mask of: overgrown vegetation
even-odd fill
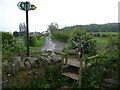
[[[65,49],[76,49],[77,48],[77,44],[81,42],[83,45],[84,49],[84,53],[86,54],[95,55],[97,52],[97,47],[96,49],[97,45],[97,44],[95,40],[92,35],[89,34],[86,30],[77,28],[74,28],[69,31],[71,32],[58,31],[57,29],[56,31],[52,29],[50,29],[52,32],[52,36],[58,40],[61,41],[68,43],[69,46]]]
[[[55,31],[52,36],[57,40],[61,41],[62,42],[67,42],[69,40],[70,36],[69,33],[70,35],[70,33],[58,31]]]
[[[32,42],[30,43],[34,43],[34,45],[30,47],[31,52],[33,50],[37,50],[37,48],[39,48],[45,45],[45,41],[46,35],[40,35],[36,36],[32,36],[36,39]],[[35,44],[35,42],[36,42],[36,43]]]
[[[0,34],[2,37],[2,53],[3,55],[12,54],[16,54],[26,52],[26,38],[24,37],[16,37],[11,34],[7,32],[0,32]],[[43,46],[45,43],[45,39],[46,35],[41,35],[43,34],[39,35],[36,36],[34,35],[31,35],[29,38],[30,49],[34,50],[39,47],[39,48]]]
[[[119,54],[119,47],[120,43],[118,41],[117,32],[113,33],[114,32],[101,32],[102,31],[108,31],[112,30],[117,31],[117,24],[112,24],[111,28],[109,25],[111,24],[105,24],[107,25],[102,25],[98,27],[98,25],[93,25],[87,26],[85,26],[85,28],[80,29],[80,28],[76,26],[64,28],[63,29],[59,29],[56,31],[52,32],[52,33],[55,39],[56,36],[56,39],[60,40],[61,37],[64,38],[66,43],[67,41],[68,47],[64,49],[73,49],[77,48],[77,43],[81,42],[83,44],[84,50],[84,54],[85,56],[89,56],[98,54],[101,58],[93,59],[87,62],[92,65],[84,69],[83,74],[83,82],[82,87],[85,88],[100,88],[104,87],[103,82],[104,84],[104,79],[107,79],[118,80],[119,74],[118,76],[118,71],[120,67],[120,63],[118,60]],[[113,88],[118,88],[117,82],[116,84],[112,84],[106,87]],[[67,33],[68,38],[66,39],[64,34]],[[95,32],[95,33],[91,33],[85,32],[87,31],[91,32]],[[97,32],[96,34],[95,30],[98,31],[100,30],[100,32]],[[58,35],[61,34],[61,36],[60,38]],[[84,29],[86,28],[88,29],[85,31]],[[94,29],[94,26],[96,27],[96,29]],[[88,28],[86,27],[91,27],[91,28]],[[101,28],[101,29],[98,28],[102,27]],[[114,28],[114,29],[112,28],[113,26]],[[104,29],[107,28],[107,30]]]
[[[87,32],[89,30],[94,32],[95,30],[98,31],[106,31],[105,29],[106,25],[110,26],[109,27],[108,30],[111,31],[111,30],[116,31],[116,24],[112,24],[111,28],[110,25],[111,24],[108,24],[102,26],[97,25],[85,26],[88,29],[86,30],[83,28],[79,28],[73,27],[75,28],[70,28],[69,30],[65,30],[65,27],[63,30],[59,30],[58,28],[58,24],[54,24],[52,23],[49,27],[48,31],[49,30],[50,30],[52,34],[52,37],[60,41],[66,42],[68,45],[69,46],[64,49],[76,49],[77,47],[77,45],[80,41],[83,45],[84,49],[84,54],[85,58],[88,56],[99,55],[100,57],[101,58],[92,59],[87,61],[87,63],[90,65],[83,69],[82,78],[82,84],[81,88],[88,88],[92,90],[94,88],[102,88],[105,86],[107,86],[107,88],[119,88],[119,87],[118,83],[114,84],[104,85],[104,79],[107,79],[118,80],[119,76],[120,63],[118,58],[119,56],[120,51],[119,48],[120,42],[118,42],[118,38],[117,35],[113,35],[104,33],[97,33],[91,34]],[[79,88],[79,87],[76,82],[71,79],[68,78],[61,75],[60,68],[59,66],[47,66],[46,64],[44,75],[41,76],[35,79],[30,83],[25,85],[20,86],[20,88],[59,88],[63,86],[69,86],[73,88]],[[24,50],[21,46],[19,47],[18,48],[18,43],[12,35],[8,33],[4,33],[3,36],[3,41],[2,46],[4,50],[4,53],[7,54],[12,52],[16,52],[20,50]],[[46,36],[42,36],[38,35],[39,36],[30,36],[30,43],[31,47],[35,47],[44,45],[45,37]],[[24,43],[20,44],[19,45],[24,45]],[[15,49],[16,47],[17,49],[17,50]],[[97,30],[95,29],[98,28]]]
[[[80,43],[82,43],[84,48],[84,52],[85,54],[94,55],[97,53],[97,49],[96,48],[97,44],[94,38],[88,33],[84,30],[78,29],[77,28],[73,29],[73,30],[69,40],[69,48],[72,49],[76,49],[77,48],[77,44]]]
[[[119,50],[118,48],[119,42],[117,42],[117,37],[115,38],[111,37],[107,40],[109,40],[109,44],[108,44],[104,53],[100,53],[101,58],[89,61],[88,63],[92,63],[92,65],[91,66],[86,68],[83,74],[84,77],[83,78],[84,83],[83,86],[87,88],[99,88],[103,87],[102,83],[103,83],[105,78],[106,79],[118,80],[119,75],[118,71],[120,67],[120,65],[119,67],[120,63],[118,59],[119,55],[118,54]],[[114,84],[112,84],[107,87],[108,88],[116,88],[120,87],[118,85],[118,83]]]
[[[23,52],[27,49],[24,47],[24,43],[21,41],[16,39],[12,34],[5,32],[0,32],[0,35],[2,35],[2,54],[13,54]]]
[[[66,85],[67,86],[69,86],[73,88],[78,88],[78,86],[76,82],[71,80],[72,79],[62,76],[60,71],[60,67],[58,66],[54,67],[56,66],[47,66],[46,68],[45,66],[45,71],[44,75],[41,75],[43,76],[36,78],[33,82],[32,80],[31,84],[28,84],[21,87],[28,88],[52,88],[56,89]]]

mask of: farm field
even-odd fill
[[[98,51],[102,51],[105,50],[106,46],[109,44],[108,39],[109,38],[98,37],[100,38],[95,38],[96,41],[98,45],[97,44],[97,49]]]
[[[118,35],[118,32],[91,32],[89,33],[96,34],[98,33],[103,34],[107,34]]]

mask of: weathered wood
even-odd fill
[[[63,69],[69,67],[69,65],[65,65],[64,64]]]
[[[81,87],[82,79],[82,58],[80,58],[79,63],[79,79],[78,83]]]
[[[67,64],[75,67],[80,67],[80,64],[78,60],[68,60]]]
[[[77,58],[79,56],[77,55],[67,55],[68,58]]]
[[[63,73],[63,69],[64,61],[64,55],[62,55],[61,66],[61,73]]]
[[[115,84],[118,83],[118,80],[108,79],[104,79],[104,82],[111,84]]]
[[[99,55],[96,55],[94,56],[89,57],[86,59],[90,60],[88,59],[93,59],[99,57]]]
[[[63,75],[73,79],[78,81],[79,79],[79,75],[77,74],[66,72],[61,74]]]
[[[68,58],[67,57],[68,55],[66,53],[65,58],[65,64],[67,64]]]
[[[79,78],[78,83],[80,87],[82,83],[82,63],[84,48],[83,50],[83,45],[81,44],[79,44],[78,47],[80,53],[79,58]]]

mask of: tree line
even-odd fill
[[[78,28],[87,30],[89,32],[117,32],[118,30],[118,23],[110,23],[106,24],[97,24],[83,25],[78,25],[65,27],[59,30],[64,31],[68,31],[74,28]]]

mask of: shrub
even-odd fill
[[[16,40],[13,35],[7,32],[0,32],[0,33],[2,36],[2,53],[5,54],[18,53],[26,50],[25,49],[25,48],[22,41]]]
[[[36,46],[37,40],[35,36],[30,36],[29,39],[29,43],[31,47],[32,47]]]
[[[36,36],[31,36],[33,35],[29,36],[29,46],[33,47],[36,46],[37,42]],[[26,46],[26,37],[24,37],[24,40]]]
[[[86,54],[95,55],[97,52],[97,47],[96,49],[97,45],[96,41],[92,38],[94,37],[89,34],[84,30],[78,29],[77,29],[73,30],[73,31],[70,38],[69,43],[71,49],[76,49],[77,47],[76,48],[77,43],[80,43],[80,39],[82,44],[83,44],[84,49],[84,53]]]
[[[56,31],[54,31],[53,36],[57,39],[63,42],[67,42],[70,37],[70,33],[68,32]]]

